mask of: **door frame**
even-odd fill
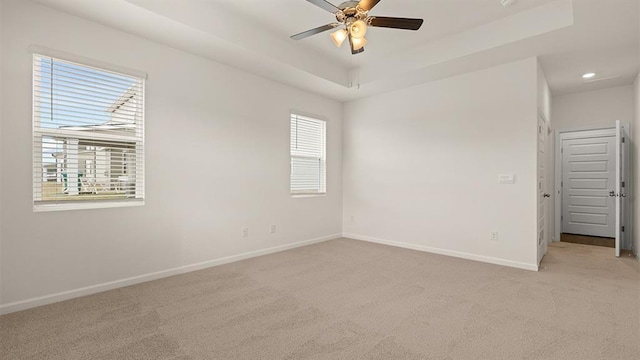
[[[562,230],[562,199],[563,195],[561,183],[563,177],[562,154],[561,149],[564,140],[573,139],[583,139],[610,136],[616,137],[616,122],[609,126],[604,126],[584,127],[556,130],[555,134],[554,155],[555,166],[554,181],[555,198],[554,205],[555,210],[554,227],[552,242],[560,242]],[[627,248],[632,231],[628,216],[629,212],[629,186],[627,186],[627,201],[625,201],[623,215],[624,216],[623,223],[625,227],[622,237],[622,248]],[[626,168],[624,181],[629,185],[629,158],[623,156],[625,170]],[[619,122],[627,131],[629,128],[629,124],[624,122]],[[626,133],[627,141],[629,135]]]

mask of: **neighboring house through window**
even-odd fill
[[[144,79],[46,56],[33,54],[33,162],[34,166],[33,195],[35,210],[48,210],[132,205],[141,204],[144,198]]]
[[[326,123],[325,121],[295,114],[291,114],[290,125],[291,133],[290,156],[291,162],[290,189],[292,195],[317,195],[326,193]]]

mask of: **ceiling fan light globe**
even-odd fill
[[[350,32],[353,38],[364,38],[364,35],[365,37],[367,31],[367,27],[366,23],[362,20],[357,20],[350,25]]]
[[[363,38],[358,38],[352,37],[352,41],[353,49],[355,50],[359,50],[363,48],[367,43],[367,42],[366,38],[362,37]]]
[[[335,45],[339,48],[348,36],[348,32],[344,29],[342,29],[337,31],[330,34],[331,38]]]

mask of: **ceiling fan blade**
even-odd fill
[[[388,17],[382,17],[372,16],[368,18],[369,24],[374,27],[380,27],[400,29],[411,30],[417,30],[421,27],[423,23],[423,19],[402,18]]]
[[[354,47],[351,36],[348,36],[350,47],[352,55],[356,55],[361,53],[364,52],[364,47],[361,48],[357,50],[354,49]]]
[[[322,32],[333,29],[341,24],[337,23],[332,23],[330,24],[324,25],[316,28],[299,33],[292,36],[291,37],[292,39],[297,40],[303,39]]]
[[[340,9],[327,1],[323,0],[306,0],[309,2],[329,12],[334,13],[335,13],[341,10]]]
[[[380,2],[382,0],[361,0],[358,5],[359,8],[363,10],[368,11],[370,10]]]

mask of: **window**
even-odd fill
[[[291,114],[291,148],[290,152],[291,160],[291,181],[290,186],[292,195],[314,195],[326,193],[326,123],[325,121],[299,115]]]
[[[51,210],[132,205],[141,204],[144,197],[144,79],[45,56],[33,54],[33,197],[35,210]]]

